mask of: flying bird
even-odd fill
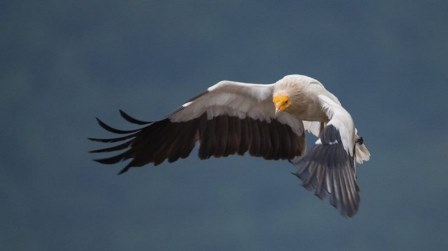
[[[360,200],[356,174],[356,164],[369,160],[370,156],[363,139],[358,133],[351,116],[342,106],[338,99],[317,80],[303,75],[288,75],[272,84],[254,84],[231,81],[221,81],[210,87],[204,92],[189,100],[174,112],[163,119],[151,122],[142,121],[134,118],[120,110],[122,117],[129,122],[142,127],[134,130],[121,130],[113,128],[97,118],[99,125],[106,130],[123,136],[105,139],[88,138],[93,141],[107,143],[118,143],[114,146],[91,151],[92,153],[119,152],[111,157],[96,159],[99,163],[112,164],[129,159],[127,164],[119,173],[123,173],[134,167],[139,167],[149,164],[158,165],[165,161],[174,162],[189,155],[198,142],[199,158],[224,157],[235,154],[243,155],[247,152],[251,155],[270,160],[288,160],[297,167],[293,174],[302,180],[302,185],[309,190],[314,190],[315,195],[322,199],[328,197],[330,204],[339,210],[342,215],[352,217],[358,210]],[[306,151],[306,131],[316,136],[317,140],[312,149]]]

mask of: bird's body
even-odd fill
[[[303,75],[288,75],[273,84],[250,84],[231,81],[222,81],[212,86],[205,92],[188,101],[166,118],[155,122],[144,122],[133,118],[121,111],[121,115],[129,122],[145,126],[141,129],[126,131],[114,129],[98,120],[101,126],[112,133],[127,134],[123,137],[108,139],[91,139],[100,142],[125,142],[116,146],[92,151],[99,152],[124,151],[116,156],[96,160],[102,163],[111,164],[127,159],[131,160],[121,173],[132,167],[136,167],[151,163],[157,165],[166,160],[172,162],[188,156],[198,141],[199,143],[199,157],[203,160],[212,156],[219,157],[235,154],[242,155],[247,152],[251,155],[275,160],[282,159],[290,160],[298,169],[294,174],[303,180],[304,187],[315,190],[315,194],[321,198],[329,195],[331,204],[339,209],[343,215],[352,216],[358,210],[359,198],[356,177],[355,161],[361,163],[369,159],[370,155],[357,132],[352,118],[335,96],[325,89],[319,81]],[[311,151],[306,152],[305,131],[309,131],[319,138]]]

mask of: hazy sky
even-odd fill
[[[43,0],[39,1],[4,1],[0,3],[0,134],[0,243],[5,250],[330,250],[441,250],[448,247],[448,204],[447,161],[448,67],[448,3],[444,1],[103,1]],[[194,152],[188,159],[169,164],[132,170],[124,175],[116,175],[123,165],[104,166],[90,160],[96,157],[86,152],[100,145],[87,141],[87,137],[110,136],[95,124],[96,115],[118,128],[131,128],[118,115],[119,108],[143,120],[160,119],[209,86],[223,79],[250,82],[270,83],[292,73],[304,74],[318,79],[337,96],[352,115],[372,154],[372,160],[358,168],[358,179],[361,189],[361,209],[353,219],[344,218],[326,201],[322,201],[301,187],[299,180],[289,173],[295,169],[286,161],[267,161],[247,156],[200,161]]]

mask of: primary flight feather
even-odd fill
[[[312,190],[321,199],[328,197],[331,204],[338,209],[342,215],[352,217],[359,208],[359,190],[356,179],[356,164],[369,160],[370,154],[357,132],[352,118],[335,96],[325,89],[319,81],[303,75],[288,75],[273,84],[253,84],[230,81],[222,81],[210,87],[206,91],[185,103],[176,111],[161,120],[150,122],[138,120],[121,111],[122,117],[131,123],[143,126],[139,129],[126,131],[113,128],[98,119],[99,125],[108,131],[125,136],[107,139],[89,138],[93,141],[118,144],[111,147],[90,151],[94,153],[109,152],[120,152],[114,156],[95,160],[104,164],[112,164],[125,160],[130,161],[119,173],[123,173],[134,167],[138,167],[148,164],[158,165],[164,161],[173,162],[190,154],[198,141],[199,145],[199,158],[204,159],[211,157],[223,157],[234,154],[244,155],[247,151],[251,155],[270,160],[286,159],[298,167],[294,174],[302,180],[305,188]],[[306,151],[305,130],[319,137],[312,150]]]

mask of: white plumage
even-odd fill
[[[210,87],[203,93],[183,104],[180,108],[165,119],[153,122],[144,122],[133,118],[120,110],[121,115],[131,123],[145,126],[139,129],[128,131],[115,129],[98,120],[99,124],[108,131],[126,135],[118,138],[104,139],[91,138],[91,140],[106,143],[123,142],[117,146],[91,151],[95,153],[121,151],[118,155],[96,160],[102,163],[111,164],[130,159],[129,163],[120,173],[127,171],[130,167],[136,167],[151,163],[157,165],[166,160],[172,162],[188,156],[198,141],[200,159],[238,154],[242,155],[247,152],[252,155],[274,160],[287,159],[297,166],[296,174],[303,182],[303,186],[310,190],[314,190],[316,195],[321,198],[328,196],[332,205],[339,209],[342,214],[348,216],[354,215],[358,209],[359,201],[355,162],[361,163],[369,159],[370,155],[356,129],[352,118],[335,96],[325,89],[319,81],[303,75],[288,75],[273,84],[253,84],[230,81],[222,81]],[[313,149],[306,152],[305,145],[305,130],[319,137]]]

